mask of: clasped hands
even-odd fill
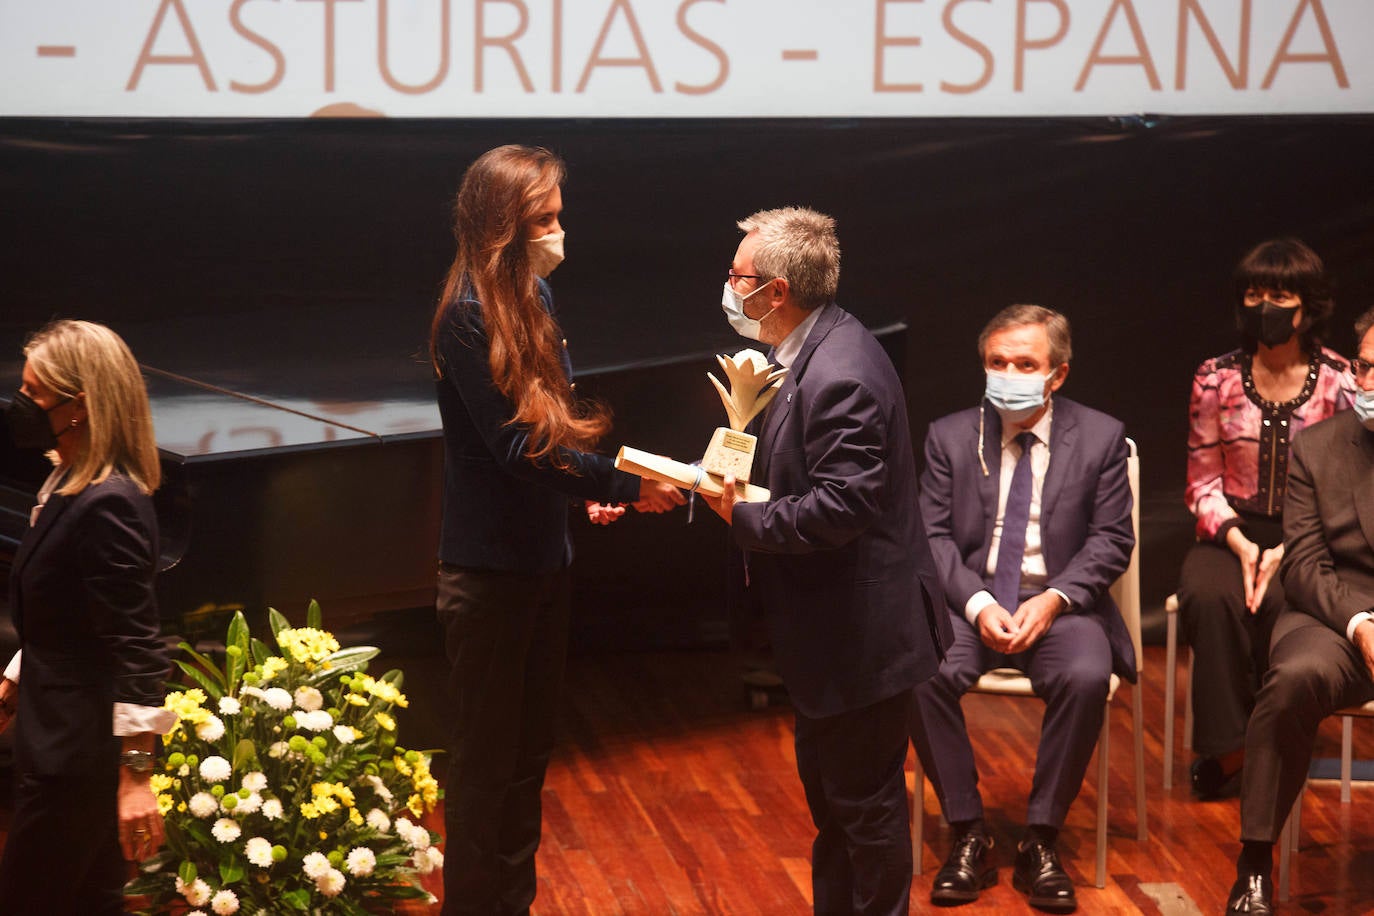
[[[1276,574],[1284,554],[1283,544],[1261,551],[1258,544],[1248,539],[1239,527],[1232,527],[1226,533],[1226,545],[1240,559],[1246,606],[1249,613],[1254,614],[1258,612],[1268,587]]]
[[[641,478],[639,499],[629,505],[637,511],[644,513],[663,513],[684,504],[686,500],[680,490],[669,484],[647,478]],[[626,508],[625,504],[604,504],[589,500],[585,503],[589,521],[598,525],[608,525],[620,519],[625,514]]]
[[[1041,638],[1056,618],[1066,607],[1064,599],[1054,591],[1046,591],[1021,603],[1014,614],[996,603],[984,607],[976,619],[977,626],[982,642],[991,649],[1005,655],[1013,655],[1027,650]]]

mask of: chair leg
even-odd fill
[[[1148,820],[1147,815],[1143,731],[1143,689],[1141,684],[1137,683],[1132,691],[1132,707],[1134,740],[1135,774],[1137,818],[1137,841],[1143,843],[1148,840]]]
[[[1341,768],[1341,802],[1345,804],[1351,802],[1353,743],[1353,718],[1349,716],[1342,716],[1342,745]]]
[[[911,813],[911,836],[914,874],[922,874],[923,868],[924,819],[924,769],[918,753],[916,754]]]
[[[1098,744],[1098,789],[1095,887],[1105,888],[1108,796],[1108,769],[1110,725],[1110,704],[1107,704]]]
[[[1164,713],[1163,764],[1163,787],[1166,791],[1172,788],[1174,759],[1175,697],[1177,670],[1177,613],[1166,613],[1165,705]],[[1139,706],[1139,686],[1136,687],[1136,705]]]
[[[1194,723],[1192,697],[1196,656],[1190,647],[1189,652],[1188,673],[1187,684],[1184,699],[1185,710],[1184,715],[1185,720],[1183,746],[1185,750],[1193,749]]]

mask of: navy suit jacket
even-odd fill
[[[832,303],[819,317],[762,421],[752,481],[772,491],[769,503],[735,503],[732,524],[733,537],[746,551],[750,581],[769,617],[776,664],[796,708],[813,719],[854,710],[893,696],[934,675],[953,635],[923,526],[903,388],[888,356],[858,320]]]
[[[1042,548],[1048,575],[1047,585],[1066,594],[1076,613],[1088,614],[1103,625],[1112,648],[1114,672],[1132,682],[1136,681],[1136,660],[1130,635],[1108,589],[1125,570],[1135,541],[1124,429],[1117,419],[1055,395],[1050,436],[1050,460],[1043,487],[1040,518]],[[978,458],[980,407],[945,416],[930,425],[925,446],[926,465],[921,480],[921,507],[951,613],[961,617],[970,596],[989,587],[986,566],[997,513],[1001,449],[1001,420],[995,409],[985,404],[984,456],[988,472],[984,475]]]
[[[587,499],[605,502],[631,502],[638,499],[640,478],[615,469],[609,457],[570,450],[561,452],[572,471],[559,470],[547,461],[533,462],[524,455],[529,436],[526,428],[512,423],[514,404],[496,389],[490,374],[489,347],[480,303],[468,297],[446,304],[436,336],[436,347],[444,375],[435,381],[444,434],[444,492],[439,559],[447,563],[486,570],[547,573],[567,567],[573,555],[568,530],[570,500]],[[545,307],[552,313],[552,292],[541,279],[538,292]],[[571,365],[565,347],[560,356],[565,375],[571,379]]]
[[[159,619],[153,587],[158,551],[158,528],[151,499],[126,477],[114,475],[72,497],[53,494],[18,547],[10,579],[10,607],[23,651],[15,742],[16,760],[22,772],[44,775],[70,774],[94,765],[114,770],[120,741],[113,736],[113,705],[117,702],[160,707],[170,666],[159,636]]]

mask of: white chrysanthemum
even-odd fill
[[[220,698],[218,705],[219,712],[223,715],[236,715],[240,713],[241,709],[241,703],[237,698],[229,696],[225,696]]]
[[[189,764],[182,764],[177,771],[177,775],[182,778],[188,777],[191,771]]]
[[[325,897],[337,897],[343,890],[346,883],[344,875],[338,870],[331,867],[315,880],[316,887]]]
[[[259,771],[254,771],[244,775],[241,781],[241,786],[248,789],[252,792],[260,792],[267,788],[268,782],[266,775]]]
[[[296,689],[294,696],[295,704],[305,711],[315,711],[323,708],[324,700],[322,693],[316,688],[309,686],[302,686]]]
[[[231,818],[219,818],[212,827],[211,832],[215,839],[222,843],[229,843],[238,839],[241,834],[241,829],[237,821]]]
[[[441,869],[443,864],[443,856],[441,851],[433,846],[423,849],[417,849],[413,857],[413,864],[419,874],[428,874],[437,869]]]
[[[202,761],[199,768],[199,775],[208,782],[217,783],[227,780],[232,775],[232,768],[229,762],[220,756],[211,756]]]
[[[324,854],[317,852],[313,852],[306,855],[302,861],[302,869],[305,875],[312,879],[317,879],[332,867]]]
[[[261,868],[266,868],[272,866],[272,844],[268,839],[261,837],[253,837],[246,842],[244,849],[245,855],[251,864]]]
[[[225,889],[216,893],[211,901],[211,906],[215,914],[219,916],[229,916],[239,910],[239,900],[233,891]]]
[[[385,833],[389,831],[391,824],[390,820],[386,813],[379,809],[373,808],[366,814],[366,823],[375,830],[381,833]]]
[[[195,817],[203,819],[213,816],[219,810],[219,800],[209,793],[205,792],[198,792],[189,799],[188,808]]]
[[[261,810],[264,817],[269,820],[279,820],[283,814],[283,804],[277,799],[274,798],[264,801]]]
[[[235,814],[241,817],[250,814],[255,813],[260,810],[263,804],[262,796],[255,792],[251,792],[246,798],[240,796],[234,810]]]
[[[313,732],[320,732],[329,729],[333,724],[333,719],[327,711],[323,710],[309,711],[297,710],[295,716],[298,726]]]
[[[218,741],[224,734],[225,728],[221,719],[212,714],[195,726],[195,731],[198,738],[204,741],[212,743]]]
[[[422,850],[430,847],[430,837],[429,832],[426,828],[414,824],[402,816],[395,821],[395,828],[397,835],[415,850]]]
[[[208,916],[204,911],[197,909],[198,910],[193,910],[188,913],[187,916]]]
[[[250,696],[260,700],[265,700],[266,694],[262,689],[254,686],[243,686],[240,691],[240,696]]]
[[[291,708],[293,704],[293,699],[290,693],[283,688],[273,687],[263,692],[263,698],[268,705],[279,711],[285,711]]]
[[[364,877],[371,875],[376,865],[375,853],[368,847],[355,847],[349,853],[345,862],[348,872],[355,877]]]
[[[338,725],[333,728],[333,733],[336,739],[342,744],[350,744],[357,739],[357,734],[354,728],[349,725]]]
[[[203,879],[198,878],[189,885],[185,884],[178,875],[175,880],[176,891],[181,894],[191,906],[202,906],[209,902],[211,897],[211,889]]]
[[[290,753],[289,744],[285,741],[278,741],[270,745],[268,752],[269,757],[276,759],[281,759],[285,757]]]
[[[383,801],[390,802],[394,799],[391,792],[380,777],[370,774],[364,777],[377,794]]]

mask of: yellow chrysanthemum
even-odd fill
[[[174,779],[168,775],[160,773],[155,773],[149,777],[149,786],[154,793],[161,793],[172,787],[175,783]]]
[[[160,815],[165,816],[172,810],[175,805],[175,801],[172,796],[164,794],[160,794],[155,798]]]
[[[364,823],[364,819],[355,806],[349,810],[349,821],[355,826],[361,827]]]
[[[394,731],[396,727],[394,719],[386,713],[379,712],[375,714],[375,719],[378,725],[385,730],[390,731]]]
[[[300,804],[300,811],[303,817],[307,819],[315,819],[320,816],[320,812],[315,803],[308,802]]]
[[[328,632],[308,627],[292,629],[284,629],[277,634],[277,640],[282,649],[296,661],[307,665],[322,662],[339,649],[339,644],[333,635]]]
[[[177,691],[167,694],[164,700],[164,708],[175,712],[179,720],[195,725],[203,722],[209,719],[211,715],[210,711],[203,708],[207,695],[197,687],[186,691]]]
[[[261,681],[265,682],[269,681],[277,675],[284,671],[289,667],[289,663],[283,658],[279,656],[272,656],[263,661],[262,668]]]

